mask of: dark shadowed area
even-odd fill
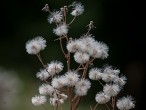
[[[146,35],[145,28],[146,24],[145,11],[145,6],[142,0],[138,1],[128,0],[80,0],[85,7],[85,11],[82,15],[78,17],[70,27],[69,35],[75,38],[79,37],[87,31],[86,25],[87,26],[91,20],[94,21],[96,28],[91,31],[98,41],[102,41],[109,46],[109,57],[105,60],[94,60],[95,65],[101,67],[106,64],[112,65],[117,68],[120,69],[122,74],[126,75],[128,80],[123,92],[121,95],[130,94],[134,96],[136,101],[136,110],[142,110],[146,109],[144,101],[146,97],[144,87],[145,89],[146,69],[146,41],[145,39]],[[58,42],[53,42],[57,37],[53,33],[52,29],[54,28],[54,25],[50,25],[47,21],[48,14],[41,11],[44,6],[44,4],[48,3],[51,10],[58,9],[62,6],[71,4],[74,0],[10,0],[6,0],[0,3],[0,12],[1,10],[0,25],[0,68],[2,68],[6,71],[11,74],[12,73],[8,71],[13,71],[17,74],[17,78],[21,80],[21,84],[17,87],[22,89],[19,93],[18,98],[20,102],[23,102],[13,109],[18,110],[18,109],[25,110],[35,110],[35,107],[31,103],[31,98],[34,94],[38,93],[37,87],[39,86],[40,81],[34,77],[36,73],[42,67],[36,56],[27,54],[25,48],[25,44],[28,40],[33,38],[37,36],[43,36],[47,41],[47,48],[41,53],[43,61],[47,63],[53,60],[59,60],[65,63],[63,54],[61,52]],[[90,91],[90,97],[85,98],[88,105],[89,98],[93,101],[99,85],[92,84],[96,87]],[[2,108],[2,110],[14,110],[11,108]],[[69,21],[73,18],[70,14],[67,21]],[[0,110],[1,108],[4,103],[0,101]],[[3,92],[0,87],[0,95],[2,91]],[[5,80],[10,80],[6,78]],[[0,70],[1,74],[3,74]]]

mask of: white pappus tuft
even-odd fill
[[[33,103],[36,107],[37,106],[44,104],[47,100],[45,96],[37,96],[37,95],[34,97],[32,97],[32,105]]]
[[[63,69],[64,66],[62,65],[64,64],[58,61],[52,61],[52,62],[48,64],[47,68],[46,68],[50,75],[53,76],[56,74],[60,73]]]
[[[68,26],[65,24],[63,24],[57,27],[58,28],[53,29],[53,33],[54,33],[58,36],[62,36],[67,34],[68,32]]]
[[[42,70],[39,71],[41,72],[37,72],[36,77],[43,81],[47,80],[50,76],[46,69],[42,69]]]
[[[59,23],[60,23],[63,18],[62,12],[58,11],[53,11],[55,12],[51,12],[51,14],[48,18],[48,21],[50,24],[54,22]]]
[[[113,84],[106,84],[103,88],[104,93],[105,93],[110,96],[115,96],[120,92],[121,88],[120,89],[119,85]]]
[[[91,86],[91,82],[90,84],[89,80],[85,79],[82,79],[78,81],[75,86],[75,91],[76,95],[81,96],[85,96],[87,94],[88,90]]]
[[[77,16],[81,15],[84,11],[84,7],[81,3],[77,2],[73,2],[71,6],[73,6],[73,12],[72,10],[71,15],[76,16]]]
[[[109,102],[111,97],[103,92],[98,92],[100,93],[97,93],[95,98],[96,102],[100,104],[104,104],[108,102],[108,100]]]
[[[81,52],[76,52],[74,55],[74,59],[77,63],[82,64],[83,64],[89,61],[90,57],[89,54]]]
[[[99,42],[95,41],[92,45],[92,47],[89,51],[89,54],[93,57],[95,58],[99,58],[104,59],[108,57],[108,47],[105,43],[101,42]]]
[[[46,45],[46,41],[43,37],[39,36],[35,38],[31,40],[29,40],[26,44],[26,50],[28,53],[29,54],[38,54],[40,51],[45,49]]]
[[[120,72],[120,70],[118,69],[114,69],[110,66],[109,66],[105,67],[105,68],[102,75],[102,80],[106,82],[111,82],[116,80],[119,76],[118,76]]]
[[[102,74],[100,69],[94,68],[92,68],[89,72],[89,78],[93,80],[97,80],[101,79]]]
[[[51,85],[47,84],[42,84],[39,88],[39,93],[43,95],[52,95],[54,91],[54,89]]]
[[[127,80],[126,76],[122,76],[117,78],[113,81],[120,86],[122,86],[126,84],[126,80]]]
[[[79,80],[79,76],[77,72],[73,71],[70,71],[66,73],[64,77],[65,81],[66,81],[65,84],[67,86],[74,86],[77,82]]]
[[[53,78],[51,83],[54,88],[59,89],[63,87],[65,82],[66,82],[66,79],[62,76],[58,77],[55,77]]]
[[[53,106],[57,107],[64,103],[64,100],[62,99],[54,98],[50,98],[50,104]]]
[[[128,97],[123,97],[120,99],[118,99],[116,104],[118,109],[123,110],[127,110],[131,109],[135,107],[135,102],[132,96],[126,96]]]
[[[66,45],[68,51],[72,53],[77,52],[79,50],[80,46],[80,41],[78,40],[71,40],[67,43],[67,47]]]

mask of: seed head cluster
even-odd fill
[[[51,12],[47,3],[42,10],[49,13],[48,22],[51,24],[55,23],[56,27],[53,29],[53,33],[59,37],[54,41],[59,40],[61,49],[65,57],[66,63],[65,65],[60,61],[54,60],[49,63],[44,63],[41,57],[40,52],[45,49],[46,45],[46,40],[42,37],[39,36],[31,40],[26,43],[26,50],[28,54],[32,54],[36,55],[43,66],[36,74],[36,77],[42,81],[42,85],[38,87],[39,95],[32,97],[32,103],[36,106],[43,105],[44,107],[45,102],[50,103],[54,110],[61,109],[61,105],[67,100],[69,105],[69,110],[77,110],[77,109],[82,97],[88,95],[89,90],[92,86],[92,81],[97,82],[101,85],[102,89],[95,94],[95,100],[97,104],[106,104],[107,108],[114,110],[114,106],[115,107],[120,110],[127,110],[131,109],[135,107],[135,102],[132,96],[122,97],[124,98],[119,98],[118,94],[122,91],[127,81],[127,77],[120,73],[120,70],[115,68],[112,66],[105,66],[101,68],[94,66],[93,68],[89,67],[94,63],[94,61],[99,59],[104,60],[109,56],[108,52],[110,48],[103,42],[97,41],[94,36],[90,33],[94,26],[92,20],[88,25],[87,33],[81,35],[77,38],[72,38],[68,36],[69,30],[71,28],[71,24],[73,23],[77,16],[83,14],[84,10],[84,6],[79,2],[74,2],[68,6],[61,7],[60,10],[56,10]],[[74,17],[69,23],[66,17],[70,7],[72,7],[72,11],[70,14]],[[74,61],[75,68],[72,65],[71,56]],[[91,110],[94,110],[95,110],[97,106],[94,107],[94,109],[90,106]]]

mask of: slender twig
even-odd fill
[[[44,109],[49,110],[45,105],[42,105]]]
[[[44,64],[40,55],[40,53],[36,54],[43,67],[45,68],[45,64]]]
[[[60,39],[60,46],[62,51],[65,56],[66,56],[66,54],[63,48],[62,41],[62,39]]]
[[[104,86],[99,79],[98,81],[102,87],[103,86]]]
[[[67,37],[65,35],[64,37],[60,37],[54,40],[55,41],[56,41]]]
[[[110,110],[109,106],[106,104],[105,104],[108,109],[109,110]]]
[[[68,25],[71,25],[74,21],[76,18],[76,16],[74,16],[74,17],[70,22]]]
[[[94,106],[93,110],[97,110],[96,109],[98,105],[98,103],[96,103],[95,108]]]
[[[115,96],[113,96],[112,99],[112,106],[113,110],[115,109]]]
[[[90,110],[93,110],[91,104],[90,106]]]
[[[72,99],[71,92],[71,88],[69,86],[67,89],[68,98],[69,104],[69,110],[72,110]]]
[[[78,97],[74,107],[74,110],[77,110],[79,103],[81,99],[81,97],[79,95]]]

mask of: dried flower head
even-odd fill
[[[47,100],[45,96],[37,96],[37,95],[34,97],[32,97],[32,103],[36,106],[38,106],[44,104]]]
[[[31,40],[29,40],[26,44],[26,51],[30,54],[38,54],[40,51],[45,49],[46,45],[46,40],[43,38],[39,36]]]

